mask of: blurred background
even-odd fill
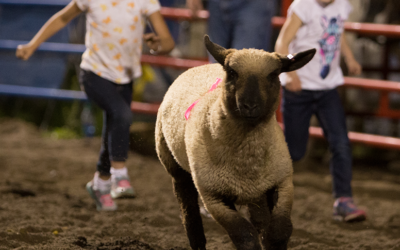
[[[28,42],[45,22],[54,14],[68,4],[69,0],[0,0],[0,119],[19,119],[34,124],[47,136],[59,139],[80,138],[88,138],[101,135],[102,117],[99,109],[85,100],[85,96],[81,93],[78,78],[81,54],[84,50],[85,18],[82,14],[54,36],[35,53],[29,61],[21,61],[15,57],[16,45]],[[400,134],[400,96],[398,91],[381,91],[344,87],[340,89],[347,114],[348,129],[355,132],[397,138]],[[347,38],[354,54],[363,67],[362,79],[376,79],[400,83],[400,37],[383,35],[377,30],[368,34],[357,32],[349,32]],[[167,23],[176,43],[176,48],[170,53],[169,58],[191,59],[206,63],[207,54],[203,45],[203,37],[207,32],[207,18],[194,19],[166,16]],[[134,94],[134,102],[159,104],[168,88],[177,76],[186,69],[181,66],[166,66],[162,63],[168,58],[152,59],[143,62],[143,76],[135,81]],[[400,25],[400,0],[349,0],[354,9],[348,21],[355,23],[366,23]],[[398,153],[400,145],[393,147],[378,147],[362,144],[353,144],[354,159],[365,164],[371,164],[400,173],[400,157]],[[132,149],[148,154],[154,154],[153,134],[155,115],[136,111],[132,128]],[[314,149],[309,151],[308,157],[327,162],[329,158],[326,142],[320,139],[311,139],[309,146]],[[284,17],[287,6],[292,1],[276,0],[275,17]],[[160,0],[161,6],[169,8],[185,8],[185,0]],[[279,32],[279,25],[274,25],[273,44]],[[144,55],[149,55],[148,48],[143,47]],[[318,126],[317,122],[312,120],[313,126]],[[207,6],[207,1],[202,2]]]

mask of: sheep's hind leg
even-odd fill
[[[182,221],[189,239],[190,245],[193,250],[206,250],[206,240],[202,223],[198,202],[198,193],[195,187],[190,173],[182,169],[174,159],[168,148],[162,133],[161,133],[156,136],[157,140],[157,152],[161,162],[172,177],[174,192],[179,202],[182,216]]]
[[[265,250],[286,250],[288,242],[292,232],[292,225],[290,217],[293,199],[293,189],[292,178],[290,177],[282,183],[279,187],[271,189],[267,191],[265,200],[257,204],[249,204],[249,210],[252,223],[256,226],[259,231]],[[265,210],[265,214],[263,214]]]
[[[215,220],[226,230],[233,243],[238,250],[261,250],[261,247],[257,231],[255,227],[237,212],[233,201],[229,201],[226,199],[220,201],[215,198],[208,199],[203,197],[205,205],[207,209]]]

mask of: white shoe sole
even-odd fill
[[[133,198],[135,197],[135,193],[133,189],[134,188],[128,188],[123,191],[111,190],[110,194],[113,199],[129,198]]]

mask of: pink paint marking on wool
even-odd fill
[[[193,104],[192,103],[186,111],[185,114],[185,119],[188,120],[190,115],[190,113],[194,106],[198,103],[200,99],[196,100]]]
[[[188,120],[190,115],[191,110],[193,109],[196,104],[201,100],[200,99],[196,100],[193,104],[192,103],[186,111],[185,114],[185,119]],[[211,86],[207,93],[212,91],[216,89],[219,84],[222,80],[221,78],[217,78],[215,83]]]
[[[223,79],[217,78],[216,77],[216,82],[212,85],[208,92],[210,92],[216,89],[219,84],[222,80]]]

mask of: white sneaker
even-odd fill
[[[116,199],[121,198],[134,198],[135,196],[135,192],[132,186],[131,187],[129,176],[126,175],[120,176],[111,175],[111,183],[112,183],[111,187],[111,191],[110,193],[112,198]]]

